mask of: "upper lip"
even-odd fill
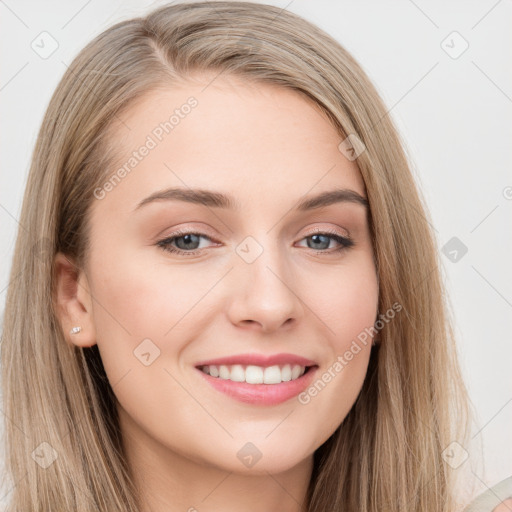
[[[207,360],[197,363],[196,367],[214,365],[233,365],[237,364],[244,365],[251,365],[265,367],[277,365],[285,365],[285,364],[305,366],[314,366],[317,364],[313,361],[297,355],[285,353],[278,354],[271,355],[255,354],[241,354]]]

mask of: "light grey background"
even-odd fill
[[[467,446],[473,479],[482,489],[512,475],[512,382],[511,375],[512,287],[511,270],[512,238],[512,153],[512,6],[510,0],[454,1],[399,0],[393,1],[276,0],[267,2],[302,15],[330,33],[355,56],[377,86],[406,143],[416,178],[428,202],[440,250],[455,236],[469,250],[454,263],[451,245],[443,256],[443,272],[451,300],[464,373],[479,420],[473,441],[482,441],[484,468],[477,447]],[[75,55],[96,35],[117,21],[142,14],[164,2],[106,0],[32,1],[0,0],[1,69],[0,73],[1,159],[0,200],[0,310],[3,315],[8,277],[29,161],[44,111],[56,85]],[[53,38],[59,47],[49,56],[39,54],[52,49]]]

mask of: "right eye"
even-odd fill
[[[181,232],[172,233],[172,234],[156,244],[164,250],[169,252],[188,256],[191,255],[195,255],[205,247],[200,247],[200,242],[201,238],[206,239],[211,241],[210,237],[204,234],[195,232]]]

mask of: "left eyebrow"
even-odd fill
[[[202,189],[171,188],[155,192],[138,203],[134,210],[135,211],[147,204],[157,201],[162,201],[177,200],[206,206],[219,208],[241,210],[240,204],[232,197],[219,192]],[[364,208],[369,209],[369,204],[367,199],[354,190],[348,189],[337,189],[330,191],[321,193],[315,196],[303,199],[298,204],[295,208],[299,211],[305,211],[328,206],[337,203],[352,203],[362,205]]]
[[[367,199],[354,190],[348,189],[337,189],[331,191],[325,192],[303,200],[296,206],[297,210],[302,211],[324,207],[337,203],[344,202],[353,203],[361,205],[366,209],[369,209],[369,203]]]

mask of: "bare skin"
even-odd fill
[[[67,339],[82,348],[98,344],[105,369],[116,396],[126,454],[142,497],[144,512],[204,511],[272,511],[301,512],[312,470],[313,452],[330,437],[347,414],[360,391],[367,369],[372,339],[306,404],[294,397],[276,405],[242,403],[212,388],[194,366],[200,361],[238,354],[296,354],[315,361],[318,379],[327,372],[363,330],[373,325],[377,315],[378,286],[367,213],[363,205],[353,202],[340,202],[307,211],[296,211],[297,201],[336,189],[351,189],[366,198],[364,183],[357,166],[339,151],[340,136],[316,106],[296,92],[268,85],[256,87],[234,78],[219,77],[204,90],[211,78],[149,94],[122,116],[130,130],[118,125],[115,139],[123,152],[120,167],[172,111],[194,96],[198,103],[119,184],[91,205],[91,251],[86,267],[76,276],[63,253],[56,256],[59,314],[64,334],[77,324],[83,330]],[[171,187],[211,190],[233,196],[240,209],[227,209],[175,200],[154,201],[136,209],[139,202],[154,192]],[[189,251],[182,236],[169,244],[194,256],[170,253],[156,243],[175,235],[177,230],[200,234],[187,243],[197,242]],[[133,354],[145,338],[151,340],[148,351],[159,350],[159,355],[147,366]],[[237,455],[250,442],[262,457],[250,468]],[[249,264],[237,248],[249,236],[248,252],[263,251]],[[344,248],[331,234],[350,238],[355,245]]]
[[[505,500],[496,507],[493,512],[508,512],[512,510],[512,498]]]

